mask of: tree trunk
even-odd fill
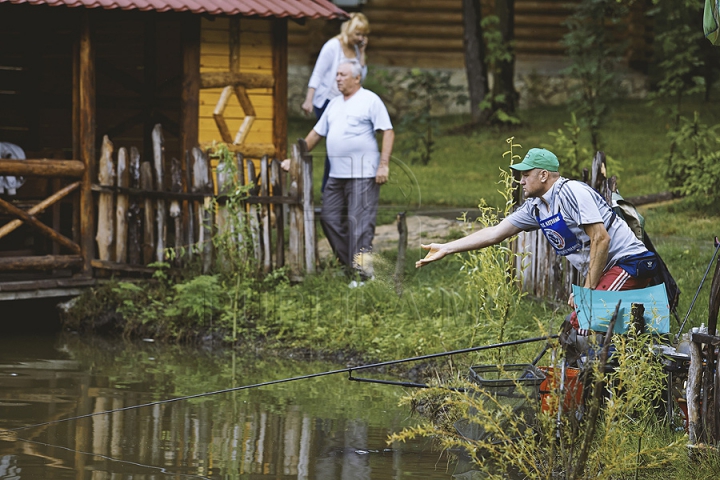
[[[480,108],[480,104],[484,99],[488,91],[488,79],[485,67],[485,47],[480,22],[482,18],[480,0],[462,0],[463,16],[463,42],[465,54],[465,60],[472,119],[472,123],[480,123],[486,120],[486,116]]]
[[[510,115],[514,114],[517,107],[519,95],[514,86],[515,56],[514,49],[511,49],[511,58],[506,61],[501,61],[497,63],[493,87],[493,97],[496,98],[501,95],[504,100],[496,102],[493,110],[500,108]],[[499,21],[499,29],[504,43],[509,45],[514,39],[514,6],[515,0],[499,0],[495,1],[496,11]]]

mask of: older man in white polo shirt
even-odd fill
[[[358,259],[371,252],[375,228],[380,186],[388,181],[389,162],[394,140],[394,132],[386,107],[377,95],[361,86],[362,67],[356,62],[344,62],[339,65],[336,78],[340,95],[331,100],[317,123],[304,139],[311,151],[323,136],[327,138],[326,144],[331,166],[329,179],[324,191],[321,224],[335,254],[341,263],[358,271],[362,280],[372,276],[372,271],[367,268]],[[376,131],[383,131],[381,150],[379,151],[375,135]]]

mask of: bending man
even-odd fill
[[[496,244],[520,232],[540,229],[558,254],[566,257],[574,267],[578,269],[585,278],[584,286],[591,289],[616,291],[643,288],[647,286],[657,266],[657,259],[634,234],[625,222],[616,215],[601,195],[583,182],[569,180],[560,176],[558,158],[551,152],[544,149],[532,148],[521,162],[510,167],[522,173],[521,183],[527,201],[497,225],[482,229],[460,239],[444,244],[421,245],[430,252],[415,264],[417,268],[440,259],[449,254],[479,249]],[[575,308],[574,300],[571,294],[567,304]]]

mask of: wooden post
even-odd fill
[[[112,255],[110,249],[113,242],[115,212],[113,198],[113,194],[109,193],[100,193],[98,203],[98,225],[96,239],[98,246],[98,256],[101,261],[108,261],[112,260]],[[113,146],[107,136],[104,136],[103,140],[99,171],[99,184],[105,186],[113,186],[115,173],[112,156],[113,150]]]
[[[289,208],[289,237],[288,260],[291,281],[299,281],[303,279],[302,271],[303,269],[303,241],[304,237],[303,230],[304,225],[303,218],[303,205],[302,204],[292,204]],[[302,161],[298,144],[293,144],[289,173],[290,177],[290,183],[288,192],[291,197],[298,198],[302,191]]]
[[[202,204],[198,204],[197,209],[197,218],[199,229],[198,243],[202,246],[202,269],[203,273],[209,273],[212,265],[212,249],[211,200],[210,196],[211,192],[211,185],[209,175],[209,167],[207,157],[199,148],[195,147],[193,151],[194,162],[193,167],[193,192],[198,193],[204,193],[207,195]]]
[[[218,191],[218,195],[226,195],[230,192],[232,183],[231,176],[231,166],[227,165],[225,161],[221,160],[218,165],[216,171]],[[227,233],[228,225],[228,216],[227,207],[224,205],[219,205],[216,217],[216,227],[218,234],[222,236]]]
[[[249,222],[249,230],[252,243],[253,246],[254,258],[258,260],[259,265],[262,253],[260,242],[260,235],[259,230],[260,228],[258,216],[258,207],[254,204],[249,204],[248,208]],[[247,161],[247,184],[254,183],[250,190],[250,195],[257,195],[259,191],[258,178],[255,173],[254,163],[251,161]]]
[[[276,237],[275,262],[275,268],[280,268],[284,266],[284,227],[283,204],[277,203],[274,206]],[[273,159],[271,166],[271,177],[270,182],[272,186],[272,195],[279,198],[283,196],[283,184],[282,180],[284,172],[282,171],[280,161]]]
[[[128,213],[128,251],[129,263],[132,265],[140,265],[141,261],[141,243],[140,239],[142,228],[142,222],[140,200],[138,196],[134,195],[131,200]],[[140,189],[140,157],[138,149],[133,146],[130,151],[130,164],[129,169],[130,175],[130,184],[133,189]]]
[[[155,187],[156,191],[160,192],[164,191],[164,165],[165,161],[164,156],[164,140],[161,125],[156,124],[152,132],[153,154],[155,178]],[[156,223],[157,227],[156,250],[156,261],[161,262],[164,260],[167,235],[166,201],[162,198],[156,199]]]
[[[180,201],[176,199],[172,199],[170,206],[170,217],[173,218],[174,228],[174,238],[175,260],[176,265],[180,265],[180,252],[183,242],[182,214]],[[171,160],[171,176],[172,182],[171,191],[174,193],[182,193],[182,169],[181,162],[177,159],[173,157]]]
[[[146,265],[153,262],[153,251],[155,246],[154,203],[150,197],[146,196],[144,199],[143,252],[143,263]],[[148,192],[153,190],[152,179],[152,167],[150,163],[146,161],[141,163],[140,177],[141,189]]]
[[[199,101],[200,83],[200,16],[184,12],[182,18],[181,38],[183,61],[183,75],[181,99],[180,151],[188,157],[192,148],[198,144]],[[190,163],[188,160],[185,166],[188,176]],[[189,191],[192,180],[188,178],[187,187]],[[192,244],[191,240],[188,245]]]
[[[196,203],[192,200],[187,200],[187,211],[188,209],[187,220],[186,243],[188,247],[187,253],[188,259],[192,259],[195,240],[195,209]],[[187,191],[192,191],[193,183],[193,165],[191,149],[185,150],[185,162],[186,184]]]
[[[700,389],[702,382],[702,357],[700,347],[697,343],[690,341],[690,365],[688,371],[688,376],[686,390],[686,396],[688,416],[687,420],[689,440],[690,445],[696,445],[702,441],[702,425],[700,417]]]
[[[305,269],[308,274],[315,273],[316,263],[315,253],[316,249],[315,220],[314,213],[313,186],[313,169],[312,156],[308,154],[308,149],[304,139],[299,139],[297,143],[301,160],[302,176],[302,206],[305,260]]]
[[[273,91],[273,143],[275,147],[275,158],[282,159],[287,158],[287,125],[288,113],[287,109],[288,87],[288,24],[286,18],[275,18],[272,24],[273,49],[272,56],[272,65],[273,73],[272,75],[275,80]]]
[[[261,212],[263,247],[263,271],[265,274],[269,273],[272,267],[271,248],[271,228],[270,211],[271,205],[263,203],[261,207]],[[265,197],[269,197],[268,158],[266,154],[261,160],[261,167],[260,196]]]
[[[95,55],[90,23],[94,12],[85,9],[81,14],[77,68],[75,69],[74,90],[77,102],[73,109],[73,118],[77,120],[76,129],[77,145],[79,150],[77,158],[83,162],[85,168],[82,179],[82,187],[80,197],[80,245],[84,261],[82,271],[84,275],[88,276],[92,274],[91,262],[94,257],[94,209],[92,192],[91,188],[95,172],[95,123],[96,118],[95,101]]]
[[[128,215],[129,198],[127,194],[119,193],[117,197],[116,224],[116,243],[115,241],[116,250],[115,261],[118,263],[127,263]],[[123,147],[118,150],[117,179],[118,187],[128,188],[129,184],[130,174],[126,148]]]
[[[403,291],[403,284],[406,252],[408,239],[408,231],[407,226],[406,215],[405,211],[397,214],[397,227],[399,236],[398,247],[398,255],[397,259],[394,279],[396,292],[400,296]]]

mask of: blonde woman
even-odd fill
[[[350,61],[359,63],[362,69],[362,80],[364,80],[367,73],[366,58],[365,51],[368,43],[369,23],[366,16],[361,13],[351,13],[349,19],[342,24],[340,34],[327,41],[320,52],[309,81],[306,98],[301,107],[306,114],[315,113],[315,117],[319,120],[329,101],[340,94],[337,84],[336,77],[338,68],[341,63]],[[329,159],[326,159],[321,191],[323,191],[329,174]]]

